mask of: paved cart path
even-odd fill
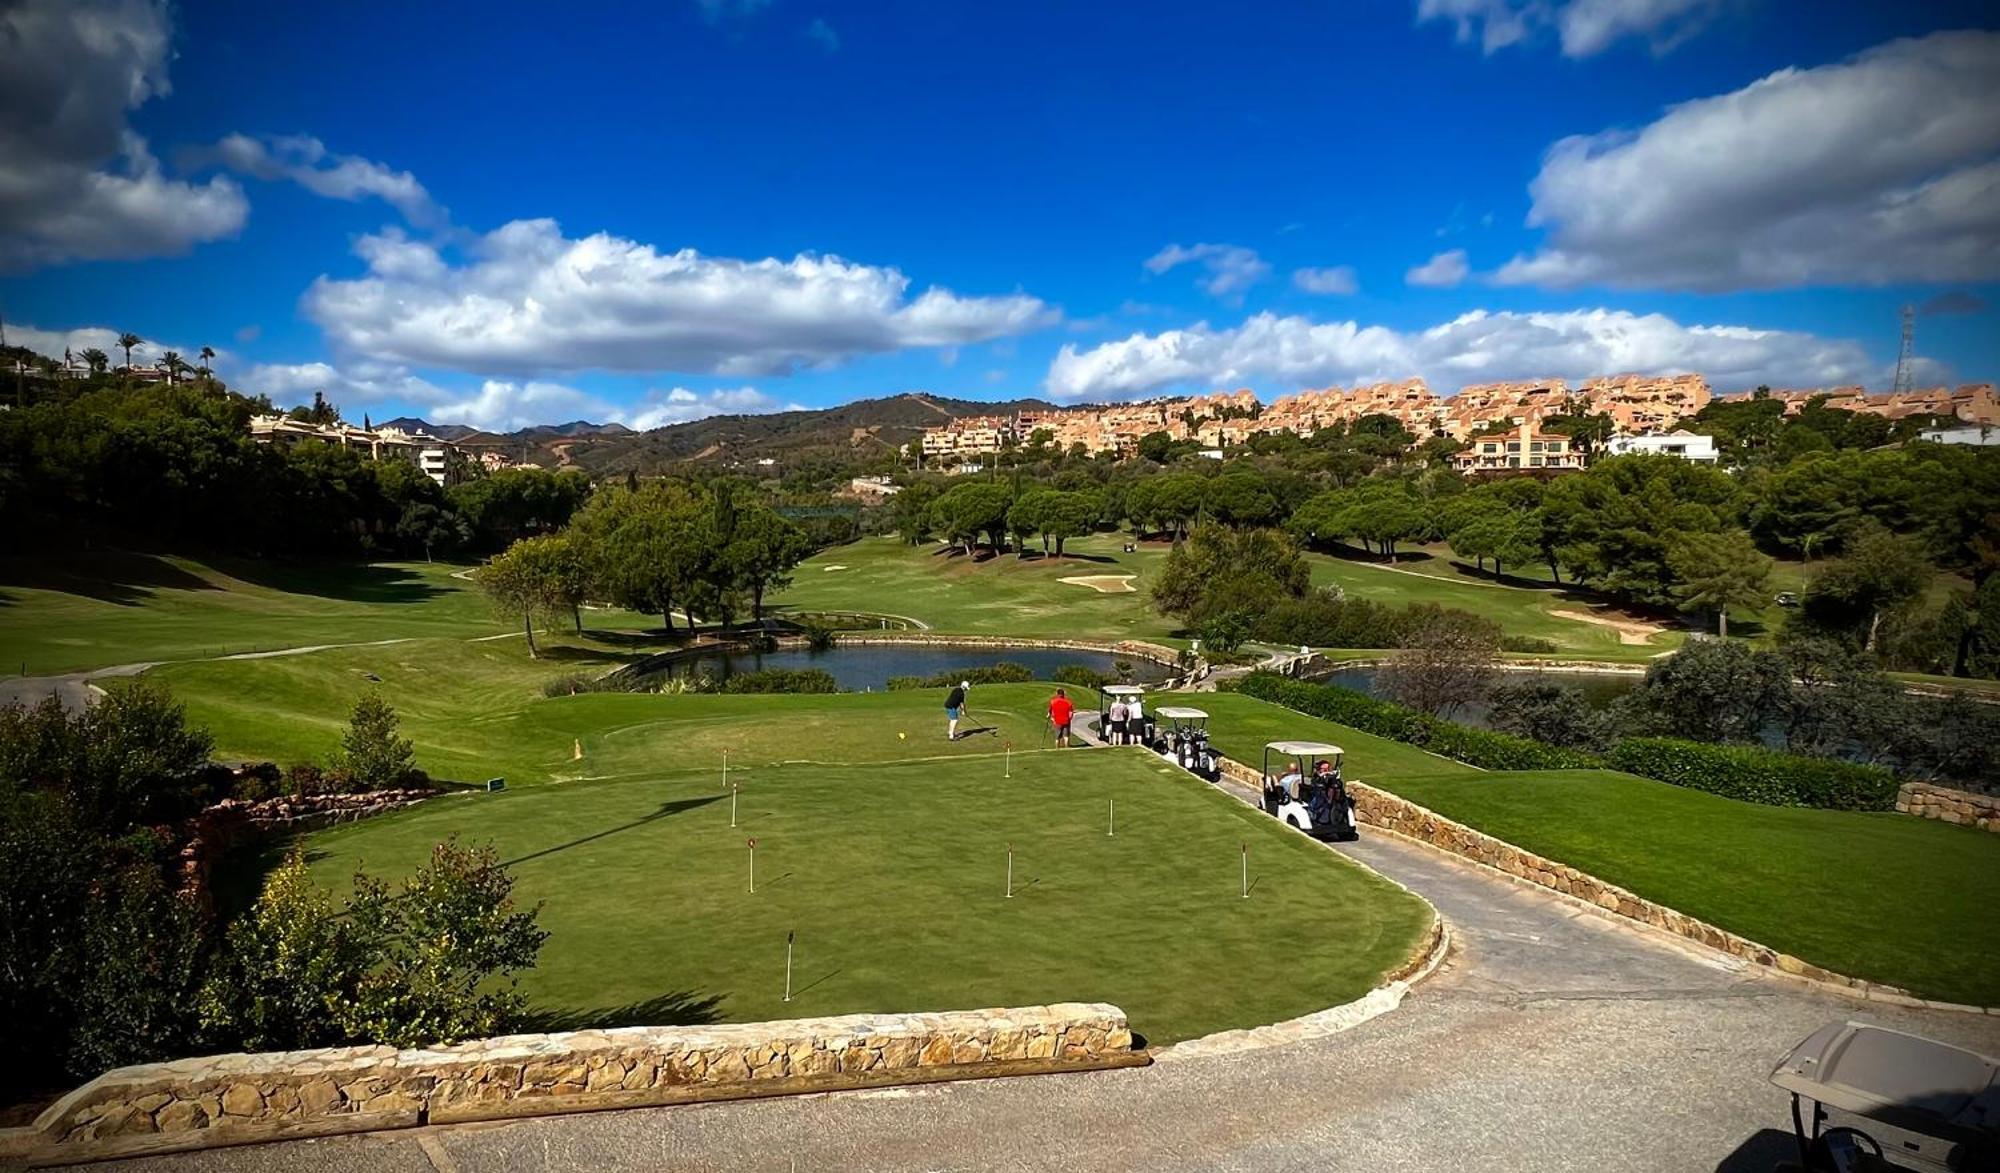
[[[1456,933],[1453,957],[1396,1010],[1343,1034],[1251,1052],[1170,1058],[1145,1069],[528,1120],[263,1146],[93,1167],[139,1173],[342,1171],[681,1169],[772,1170],[1398,1170],[1763,1172],[1785,1152],[1788,1102],[1764,1077],[1789,1046],[1826,1021],[1859,1017],[2000,1053],[2000,1018],[1889,1008],[1819,995],[1631,927],[1417,845],[1374,835],[1341,850],[1424,894],[1442,910]],[[1285,908],[1305,932],[1340,932],[1339,909]]]

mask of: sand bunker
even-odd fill
[[[1629,645],[1647,645],[1652,637],[1668,629],[1659,624],[1628,618],[1615,618],[1579,611],[1557,609],[1548,612],[1551,616],[1588,623],[1613,629],[1617,632],[1621,643]]]
[[[1136,575],[1101,575],[1065,577],[1058,580],[1063,583],[1088,587],[1102,593],[1131,593],[1137,589],[1131,584]]]
[[[822,568],[825,572],[842,571],[849,568],[844,565],[829,565]]]

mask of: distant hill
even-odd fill
[[[1053,405],[1033,398],[990,403],[910,393],[890,397],[860,400],[824,409],[711,417],[639,433],[620,423],[595,424],[585,421],[539,425],[500,435],[463,425],[433,424],[413,416],[384,421],[384,425],[427,432],[469,449],[498,449],[512,458],[553,467],[582,467],[596,476],[622,475],[628,471],[649,474],[683,461],[747,462],[765,458],[797,458],[816,452],[828,454],[883,453],[905,446],[927,428],[961,417],[1050,409]]]

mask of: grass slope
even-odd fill
[[[941,632],[1115,638],[1163,638],[1175,628],[1174,621],[1153,613],[1146,594],[1168,547],[1149,542],[1133,553],[1123,552],[1123,534],[1097,534],[1067,544],[1074,557],[1054,561],[1005,555],[974,560],[935,544],[911,547],[890,536],[869,538],[819,554],[796,570],[792,587],[776,598],[780,605],[799,610],[845,610],[892,613],[919,619]],[[1315,585],[1339,587],[1348,594],[1390,604],[1433,603],[1473,611],[1497,619],[1508,634],[1546,638],[1557,644],[1562,655],[1619,661],[1642,661],[1681,643],[1681,633],[1667,631],[1645,645],[1624,645],[1610,628],[1551,615],[1552,610],[1585,610],[1591,605],[1566,591],[1499,584],[1454,570],[1446,557],[1415,561],[1393,569],[1376,563],[1308,554]],[[1060,580],[1067,577],[1132,574],[1133,592],[1107,594]]]
[[[935,543],[912,547],[893,537],[871,537],[818,554],[795,570],[792,586],[775,599],[780,606],[798,610],[847,610],[908,616],[950,633],[1056,637],[1155,638],[1166,635],[1175,624],[1151,610],[1146,592],[1166,549],[1155,543],[1128,555],[1119,535],[1095,535],[1066,543],[1070,555],[1061,559],[1019,558],[1012,554],[974,559]],[[1133,575],[1131,592],[1102,593],[1089,586],[1060,582],[1065,577]]]
[[[337,649],[306,656],[164,666],[148,675],[167,685],[187,708],[190,720],[211,730],[221,757],[291,762],[328,759],[336,750],[354,701],[365,692],[377,691],[397,710],[422,766],[439,777],[470,782],[501,775],[516,785],[642,774],[678,764],[720,767],[725,748],[737,764],[798,760],[863,762],[992,751],[1010,739],[1019,750],[1039,745],[1050,684],[975,687],[965,730],[986,730],[953,744],[944,741],[943,689],[872,694],[704,696],[599,692],[552,698],[542,696],[543,682],[572,671],[601,671],[616,654],[592,645],[555,644],[551,659],[529,660],[520,641],[423,640],[380,647]],[[585,757],[572,759],[579,741]]]
[[[647,778],[442,799],[411,811],[310,836],[315,872],[336,886],[358,866],[380,873],[407,873],[444,836],[494,843],[552,935],[523,989],[562,1022],[755,1019],[1105,999],[1126,1009],[1135,1028],[1156,1043],[1295,1016],[1358,996],[1411,953],[1430,917],[1420,901],[1136,749],[1015,754],[1009,780],[998,755],[850,766],[764,766],[743,771],[737,828],[715,774],[675,771],[671,755]],[[798,931],[793,1001],[782,1002],[785,934]],[[1240,896],[1239,843],[1251,845],[1251,899]],[[1007,844],[1016,850],[1015,898],[1003,897]],[[747,837],[757,837],[757,891],[749,894]],[[1117,835],[1106,835],[1110,802],[1117,803]],[[1316,910],[1301,933],[1298,909]]]
[[[1993,878],[2000,873],[2000,844],[1991,833],[1893,814],[1761,807],[1607,770],[1383,777],[1374,783],[1479,829],[1766,944],[1843,973],[1906,987],[1925,997],[2000,1006],[2000,904],[1992,899]]]
[[[423,636],[489,634],[503,630],[472,585],[449,576],[457,567],[448,564],[400,563],[307,565],[105,552],[52,559],[0,559],[0,646],[7,648],[0,670],[38,675],[137,662],[194,658],[254,650]]]

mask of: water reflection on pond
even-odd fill
[[[1168,679],[1169,668],[1144,659],[1076,649],[1002,648],[979,646],[853,645],[818,651],[801,648],[784,648],[763,652],[710,652],[679,661],[643,678],[648,684],[706,676],[720,680],[734,674],[769,669],[821,669],[833,676],[840,689],[851,691],[882,691],[892,677],[912,676],[925,677],[954,670],[990,666],[1004,662],[1024,665],[1039,679],[1048,680],[1055,669],[1068,665],[1081,665],[1112,676],[1119,662],[1130,664],[1134,681],[1153,682]]]

